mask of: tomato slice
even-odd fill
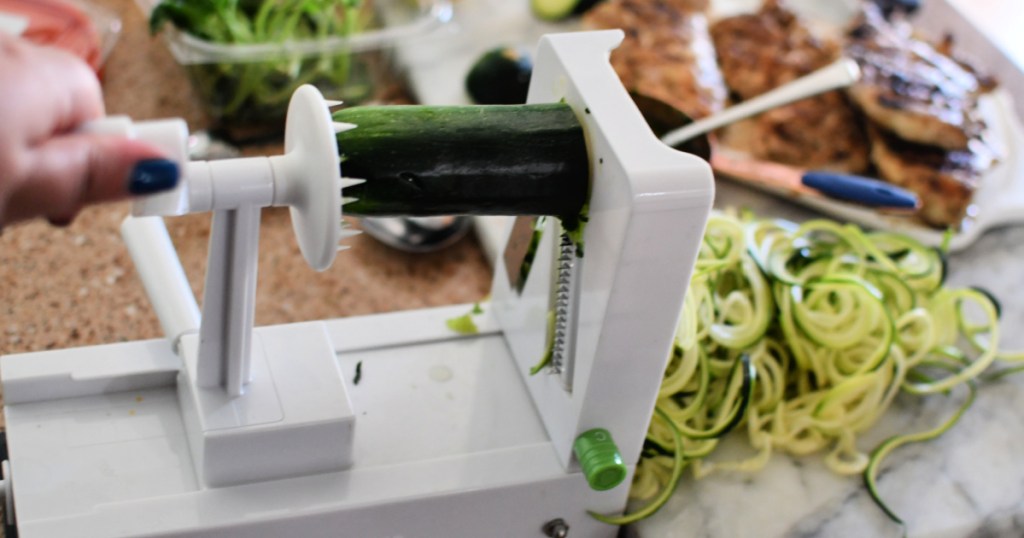
[[[0,0],[0,11],[27,18],[30,23],[23,33],[22,37],[37,44],[53,46],[66,50],[82,58],[98,73],[101,65],[101,45],[99,33],[89,16],[75,5],[59,0]]]

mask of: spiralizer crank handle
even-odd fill
[[[117,115],[90,121],[79,126],[78,131],[88,133],[114,135],[147,142],[163,151],[168,159],[175,162],[184,175],[188,161],[188,127],[184,120],[177,118],[142,121],[137,123],[127,116]],[[132,212],[134,216],[173,216],[188,213],[187,187],[183,178],[174,189],[156,194],[136,198]]]

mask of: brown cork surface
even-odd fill
[[[86,209],[69,228],[55,228],[40,222],[11,226],[0,235],[0,354],[5,354],[160,337],[159,327],[117,230],[129,207],[126,202]],[[256,324],[264,325],[392,311],[481,300],[490,288],[490,269],[476,241],[468,237],[449,249],[433,254],[413,255],[390,250],[364,235],[346,241],[353,249],[340,253],[331,269],[318,274],[307,266],[298,251],[287,210],[273,209],[262,212]],[[127,114],[136,118],[184,117],[193,130],[205,127],[205,119],[182,69],[175,63],[162,40],[150,38],[140,11],[132,0],[92,0],[96,4],[115,12],[123,22],[123,31],[105,67],[104,84],[108,114]],[[208,214],[167,219],[168,228],[197,297],[201,297],[210,219]]]

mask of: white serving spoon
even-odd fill
[[[860,69],[856,62],[848,58],[842,58],[829,65],[759,96],[723,110],[708,117],[667,133],[661,137],[663,142],[673,147],[721,127],[783,105],[832,90],[847,87],[860,79]]]

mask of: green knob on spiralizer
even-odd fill
[[[602,428],[596,428],[580,434],[574,442],[574,452],[590,487],[595,490],[600,491],[612,489],[621,483],[626,478],[628,471],[609,432]]]

